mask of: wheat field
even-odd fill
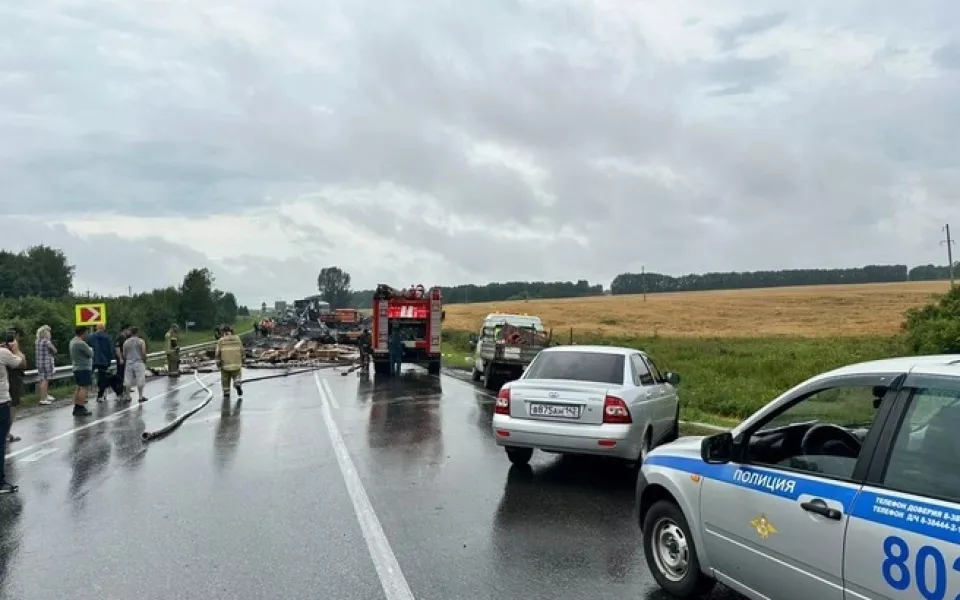
[[[925,305],[933,295],[949,290],[949,282],[912,282],[879,284],[814,286],[658,294],[650,294],[645,301],[638,295],[446,305],[446,319],[443,328],[468,331],[478,330],[483,318],[490,312],[523,313],[540,316],[548,329],[553,328],[556,335],[564,335],[572,327],[577,332],[612,336],[719,337],[850,337],[892,335],[899,331],[907,308]]]

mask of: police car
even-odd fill
[[[960,598],[960,354],[880,360],[848,366],[813,377],[781,395],[731,431],[706,437],[685,437],[651,451],[642,466],[637,485],[637,508],[647,563],[659,585],[677,598],[704,596],[717,580],[752,599],[801,600],[899,599],[954,600]]]

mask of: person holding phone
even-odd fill
[[[9,385],[9,391],[11,399],[11,423],[15,421],[17,408],[20,404],[24,393],[24,378],[26,370],[26,365],[19,368],[8,368],[7,373]],[[15,341],[19,345],[23,335],[23,331],[15,326],[6,332],[6,336],[3,343],[7,345]],[[7,432],[7,444],[21,441],[20,437],[13,434],[12,430]]]
[[[24,369],[26,365],[26,358],[20,350],[18,342],[15,335],[12,340],[0,346],[0,494],[7,494],[17,492],[19,488],[6,480],[4,466],[4,458],[6,450],[7,439],[12,425],[12,399],[10,393],[9,369]]]

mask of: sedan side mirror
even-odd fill
[[[709,464],[725,464],[730,462],[733,458],[734,449],[733,436],[728,431],[703,438],[701,445],[701,457],[703,461]]]
[[[475,348],[478,342],[478,336],[472,333],[469,337],[469,344],[471,348]]]
[[[666,372],[664,375],[666,382],[670,384],[675,386],[679,384],[681,379],[678,373],[672,372]]]

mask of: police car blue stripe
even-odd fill
[[[794,501],[805,495],[836,501],[842,504],[844,513],[852,517],[960,545],[960,508],[909,499],[900,496],[867,490],[860,492],[859,486],[824,480],[816,480],[760,468],[740,466],[732,463],[717,465],[706,463],[699,459],[664,455],[655,455],[647,458],[645,464],[677,470]]]
[[[796,500],[804,495],[833,500],[841,503],[846,513],[857,495],[857,488],[802,477],[786,476],[781,472],[751,467],[744,467],[731,463],[719,465],[705,463],[701,460],[692,458],[671,456],[649,456],[646,464],[666,467],[694,474],[790,500]]]

